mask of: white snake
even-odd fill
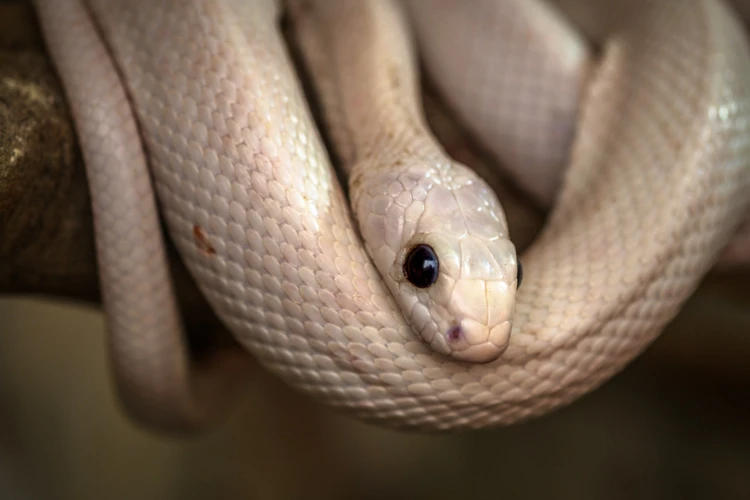
[[[288,6],[337,157],[350,177],[348,194],[342,190],[310,112],[278,26],[279,6],[267,0],[48,0],[35,0],[47,43],[71,105],[91,185],[100,274],[115,377],[127,409],[145,422],[164,428],[199,428],[220,412],[231,388],[244,380],[242,359],[227,355],[200,367],[188,359],[160,232],[156,200],[172,239],[203,294],[235,338],[262,364],[300,390],[363,419],[394,427],[428,430],[468,429],[508,424],[547,412],[600,385],[646,348],[678,310],[730,240],[747,209],[750,180],[750,58],[741,25],[719,0],[640,0],[615,13],[617,2],[559,0],[562,7],[594,28],[588,35],[603,42],[597,62],[557,11],[527,0],[409,2],[408,13],[393,1],[294,1]],[[432,137],[423,119],[410,26],[414,26],[426,67],[463,121],[539,201],[555,204],[542,233],[520,259],[526,274],[518,291],[516,257],[498,201],[480,177],[450,160]],[[438,256],[439,267],[415,272],[429,251],[410,253],[416,244],[427,244]]]

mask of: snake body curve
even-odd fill
[[[741,28],[724,4],[711,0],[644,2],[630,22],[612,31],[586,91],[570,159],[554,209],[541,235],[522,257],[526,276],[516,295],[510,343],[497,360],[482,364],[463,362],[436,352],[417,335],[367,254],[346,198],[320,138],[278,28],[278,5],[270,1],[178,0],[35,0],[47,42],[70,100],[92,188],[100,271],[115,371],[127,407],[138,416],[163,427],[197,427],[210,419],[242,372],[235,359],[217,359],[211,368],[195,371],[187,359],[159,232],[155,194],[171,237],[198,286],[235,338],[269,369],[300,390],[363,419],[395,427],[428,430],[467,429],[513,423],[552,410],[601,384],[642,351],[679,309],[726,244],[747,209],[746,193],[750,184],[750,56]],[[366,102],[342,99],[342,90],[323,78],[317,81],[329,127],[359,128],[363,138],[389,126],[385,137],[411,137],[409,119],[352,121]],[[403,15],[396,3],[372,1],[354,9],[372,29],[347,32],[368,57],[379,39],[410,38],[388,30],[406,29],[407,23],[377,23],[378,18]],[[370,152],[389,159],[407,153],[423,139],[414,136],[414,144],[383,140]],[[320,39],[340,36],[312,2],[302,2],[302,16],[323,20],[315,32]],[[339,40],[319,63],[340,70],[354,53]],[[414,102],[384,98],[385,106],[406,102],[420,119],[417,87],[403,94]],[[384,108],[384,115],[404,116],[397,108]],[[372,75],[382,75],[385,69],[371,66]]]

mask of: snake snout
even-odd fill
[[[486,363],[496,359],[506,350],[510,333],[510,322],[505,322],[491,328],[470,319],[463,319],[457,324],[449,328],[444,334],[452,357],[465,361],[477,363]]]

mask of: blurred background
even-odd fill
[[[603,387],[555,413],[518,426],[459,435],[422,436],[382,430],[331,411],[286,387],[260,368],[254,370],[238,407],[227,421],[205,435],[189,440],[171,439],[144,432],[122,416],[112,393],[106,360],[102,317],[98,311],[80,306],[33,300],[1,300],[0,308],[0,499],[205,499],[414,498],[449,499],[463,498],[650,499],[748,499],[750,490],[750,273],[710,277],[658,341],[642,356]]]
[[[254,368],[237,407],[219,427],[192,439],[171,438],[146,432],[124,417],[115,399],[107,366],[102,315],[98,309],[76,302],[16,296],[0,298],[0,500],[33,499],[191,499],[428,498],[433,500],[462,498],[655,499],[750,499],[750,270],[714,271],[654,345],[606,385],[568,406],[537,420],[507,428],[456,435],[415,435],[383,430],[336,413],[293,391],[259,367]],[[0,40],[23,24],[31,22],[24,1],[0,1]],[[476,166],[478,161],[450,131],[441,112],[429,109],[435,131],[456,142],[449,149],[461,160]],[[519,206],[510,216],[511,225],[533,231],[540,218]],[[0,90],[9,82],[0,77]]]

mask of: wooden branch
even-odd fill
[[[0,293],[40,293],[92,300],[98,295],[89,194],[72,124],[60,86],[44,50],[33,12],[25,2],[0,3]]]

